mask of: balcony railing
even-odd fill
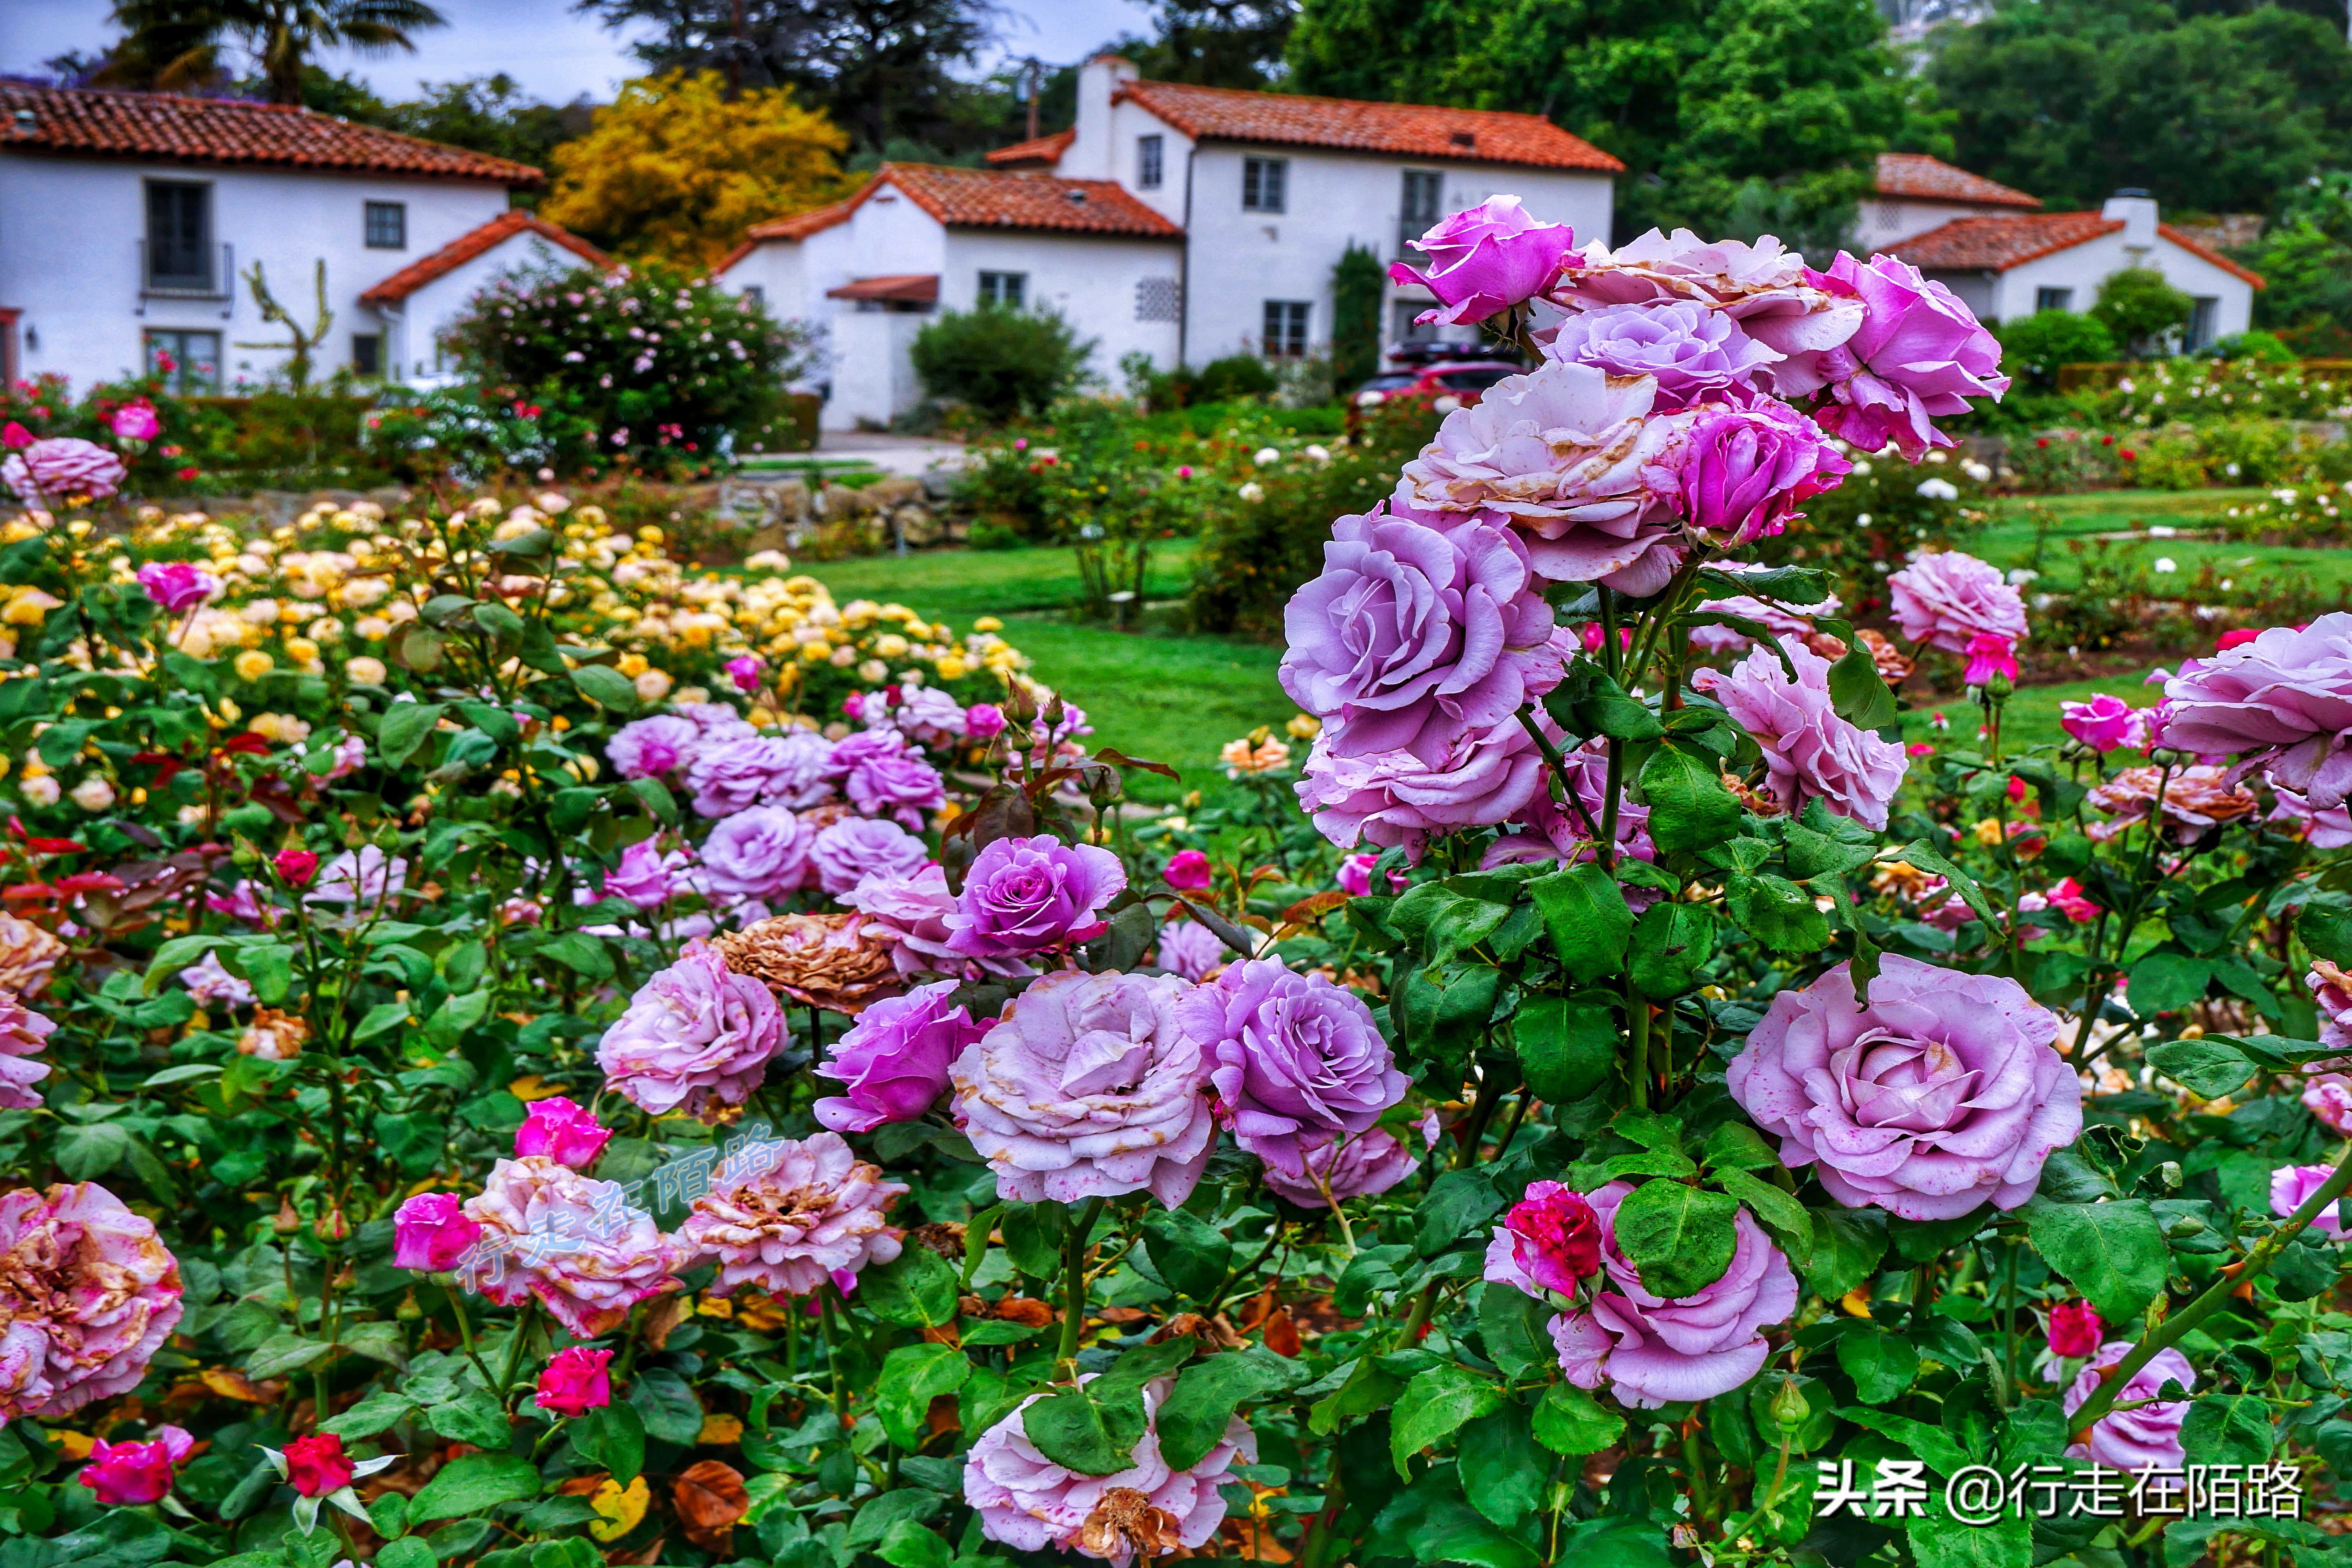
[[[220,317],[227,320],[233,310],[236,278],[233,247],[226,242],[206,249],[207,268],[204,274],[157,274],[152,266],[154,256],[150,241],[135,240],[138,273],[141,281],[139,314],[144,315],[146,302],[153,299],[219,302],[224,306]]]

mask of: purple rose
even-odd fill
[[[1793,816],[1808,798],[1821,798],[1831,811],[1875,829],[1885,827],[1890,805],[1906,775],[1909,760],[1903,747],[1857,727],[1835,713],[1828,684],[1831,662],[1795,639],[1783,637],[1779,644],[1800,678],[1792,684],[1774,650],[1759,647],[1726,674],[1702,670],[1693,683],[1719,700],[1735,721],[1757,741],[1766,761],[1769,787],[1776,800]]]
[[[2352,795],[2352,614],[2336,612],[2322,616],[2301,630],[2280,626],[2207,659],[2188,661],[2166,685],[2165,744],[2185,752],[2241,755],[2241,767],[2265,766],[2274,784],[2294,790],[2316,810],[2340,806]]]
[[[930,860],[924,843],[888,819],[850,817],[835,822],[817,833],[808,850],[808,862],[824,891],[836,896],[849,891],[869,876],[910,877]]]
[[[2107,693],[2097,693],[2086,701],[2062,700],[2062,727],[2072,738],[2102,755],[2125,744],[2130,735],[2132,710],[2122,699]]]
[[[888,723],[919,742],[926,744],[945,743],[963,737],[970,725],[966,709],[947,692],[935,687],[919,686],[902,689],[899,704],[887,714]]]
[[[1703,602],[1698,607],[1701,612],[1713,612],[1756,621],[1776,636],[1788,635],[1802,639],[1812,633],[1815,617],[1835,616],[1843,605],[1838,595],[1832,594],[1823,600],[1808,605],[1788,605],[1743,595]],[[1688,630],[1691,647],[1710,655],[1741,651],[1753,646],[1753,638],[1730,627],[1718,625],[1696,625]],[[1753,569],[1736,563],[1724,563],[1720,569],[1737,573]]]
[[[1361,1132],[1377,1123],[1382,1112],[1402,1100],[1409,1086],[1363,1000],[1318,974],[1296,973],[1278,959],[1228,963],[1215,982],[1196,986],[1179,1003],[1179,1023],[1211,1053],[1213,1083],[1242,1147],[1286,1173],[1303,1176],[1300,1136],[1316,1131]]]
[[[1565,1377],[1580,1387],[1594,1390],[1606,1382],[1617,1400],[1641,1409],[1711,1398],[1735,1390],[1756,1375],[1771,1352],[1760,1330],[1786,1320],[1795,1309],[1799,1287],[1790,1267],[1743,1206],[1734,1213],[1734,1255],[1723,1277],[1690,1297],[1666,1300],[1646,1289],[1613,1237],[1614,1215],[1633,1187],[1618,1180],[1590,1194],[1588,1204],[1601,1228],[1600,1271],[1593,1280],[1590,1305],[1555,1316],[1548,1325]],[[1517,1240],[1507,1229],[1489,1246],[1488,1277],[1548,1301],[1553,1298],[1532,1287],[1511,1257]]]
[[[1686,228],[1665,235],[1654,228],[1613,252],[1596,243],[1570,259],[1548,298],[1570,312],[1601,310],[1614,305],[1687,301],[1705,306],[1738,322],[1742,331],[1779,355],[1802,357],[1846,342],[1863,322],[1864,304],[1811,282],[1801,257],[1768,235],[1751,244],[1735,240],[1703,242]],[[1758,373],[1777,379],[1782,366],[1778,362]]]
[[[1866,451],[1878,451],[1891,441],[1914,462],[1929,447],[1954,445],[1931,421],[1934,416],[1965,414],[1975,397],[2001,398],[2011,380],[2000,373],[2000,344],[1944,284],[1925,279],[1915,267],[1889,256],[1876,255],[1866,264],[1842,251],[1827,273],[1806,272],[1812,285],[1862,301],[1864,315],[1858,328],[1845,342],[1774,370],[1775,385],[1787,396],[1826,386],[1833,399],[1818,416],[1829,432]]]
[[[2074,1444],[2066,1450],[2071,1458],[2093,1459],[2115,1470],[2178,1469],[2187,1462],[2179,1434],[2190,1407],[2189,1399],[2159,1400],[2167,1383],[2177,1384],[2184,1393],[2194,1389],[2197,1379],[2193,1367],[2178,1349],[2167,1347],[2157,1352],[2119,1390],[2115,1403],[2137,1407],[2112,1411],[2093,1424],[2087,1444]],[[2103,1345],[2069,1386],[2062,1404],[2070,1417],[2102,1384],[2101,1372],[2116,1365],[2137,1347],[2120,1340]]]
[[[1190,985],[1177,977],[1056,971],[1018,996],[1005,1016],[951,1066],[956,1121],[996,1173],[999,1196],[1028,1204],[1049,1198],[1065,1203],[1148,1189],[1170,1208],[1181,1205],[1198,1183],[1214,1142],[1215,1122],[1207,1096],[1209,1064],[1202,1046],[1179,1022],[1178,1003]]]
[[[1780,992],[1727,1071],[1728,1091],[1759,1126],[1782,1139],[1781,1159],[1792,1170],[1811,1164],[1830,1195],[1849,1207],[1880,1206],[1911,1220],[1957,1219],[1986,1203],[2011,1210],[2032,1197],[2046,1158],[2081,1132],[2081,1084],[2053,1047],[2059,1021],[2006,976],[1968,974],[1889,953],[1859,1011],[1848,964],[1841,963],[1806,988]]]
[[[2313,808],[2305,797],[2272,781],[2275,804],[2264,821],[2291,825],[2302,833],[2307,843],[2317,848],[2336,848],[2352,846],[2352,811],[2342,805],[2323,809]]]
[[[656,909],[673,896],[673,884],[667,858],[650,837],[629,846],[623,851],[618,866],[605,872],[602,888],[606,896],[623,898],[642,910]]]
[[[0,462],[0,477],[26,505],[52,507],[81,500],[99,501],[116,494],[128,470],[121,457],[103,447],[79,437],[55,437],[37,440]]]
[[[625,1014],[604,1033],[595,1057],[611,1089],[657,1117],[677,1110],[698,1115],[708,1103],[742,1104],[763,1079],[765,1065],[786,1043],[785,1021],[773,995],[760,980],[729,972],[715,950],[698,941],[688,943],[677,963],[656,973],[633,996]]]
[[[1279,672],[1284,688],[1303,709],[1344,729],[1333,743],[1355,753],[1406,749],[1428,760],[1465,731],[1507,721],[1522,703],[1559,684],[1562,656],[1552,644],[1553,616],[1528,569],[1527,549],[1507,529],[1472,520],[1444,530],[1417,516],[1376,512],[1339,518],[1324,550],[1324,570],[1293,596],[1284,613],[1288,647]]]
[[[1449,216],[1411,244],[1430,258],[1426,271],[1418,271],[1402,262],[1392,264],[1389,275],[1398,285],[1422,284],[1436,296],[1444,308],[1421,314],[1418,322],[1452,324],[1478,321],[1533,298],[1549,286],[1574,246],[1573,231],[1567,226],[1538,223],[1524,211],[1518,196],[1497,195],[1475,207]]]
[[[949,918],[956,911],[956,899],[947,887],[943,867],[929,862],[909,875],[869,875],[839,899],[842,903],[868,916],[866,930],[890,942],[894,963],[901,976],[928,972],[961,975],[969,962],[950,945]],[[1014,960],[982,964],[998,973],[1026,974],[1029,968]]]
[[[716,894],[740,899],[773,900],[798,889],[806,879],[814,833],[805,822],[782,806],[753,806],[719,821],[700,848],[707,886]]]
[[[622,778],[659,777],[676,770],[693,757],[702,731],[691,720],[675,715],[660,715],[626,723],[607,742],[606,754]]]
[[[1126,873],[1117,855],[1091,845],[1066,846],[1050,835],[994,839],[979,852],[967,871],[955,912],[947,918],[951,949],[975,959],[1031,954],[1087,940],[1103,929],[1099,910],[1127,888]]]
[[[1818,428],[1780,404],[1766,403],[1751,408],[1712,407],[1697,415],[1661,465],[1654,482],[1675,494],[1687,526],[1717,546],[1734,547],[1781,532],[1801,501],[1835,487],[1851,467],[1822,436]]]
[[[2334,1167],[2324,1163],[2303,1166],[2282,1166],[2273,1172],[2269,1191],[2270,1210],[2280,1218],[2291,1217],[2334,1175]],[[2307,1228],[2341,1240],[2347,1234],[2340,1217],[2340,1202],[2323,1211]]]
[[[137,572],[137,581],[149,598],[170,614],[182,614],[205,602],[223,586],[220,579],[191,563],[149,563]]]
[[[700,816],[723,818],[761,804],[780,802],[797,794],[794,785],[803,768],[805,745],[785,737],[751,737],[697,746],[688,768],[686,784],[693,793],[693,807]]]
[[[836,1044],[832,1058],[814,1072],[847,1086],[844,1096],[816,1100],[813,1111],[823,1126],[840,1133],[864,1133],[883,1123],[919,1119],[948,1088],[950,1065],[986,1031],[963,1007],[950,1001],[960,982],[944,980],[870,1004]]]
[[[1232,957],[1223,942],[1195,920],[1170,922],[1160,927],[1154,960],[1156,966],[1192,982],[1201,980],[1211,972],[1230,962]]]
[[[975,703],[966,710],[966,734],[973,740],[990,740],[1003,731],[1006,721],[1002,708],[991,703]]]
[[[1356,756],[1336,754],[1324,737],[1318,737],[1295,789],[1319,832],[1343,849],[1365,841],[1382,847],[1403,846],[1416,861],[1432,836],[1505,822],[1526,808],[1545,789],[1545,761],[1523,727],[1514,718],[1482,732],[1465,734],[1431,763],[1402,751]],[[1539,717],[1538,721],[1557,741],[1557,728]]]
[[[1303,1208],[1323,1209],[1354,1197],[1378,1194],[1402,1182],[1417,1168],[1420,1160],[1408,1146],[1380,1127],[1354,1135],[1328,1131],[1302,1136],[1298,1143],[1303,1173],[1294,1177],[1269,1164],[1261,1172],[1266,1188]]]
[[[2009,638],[2012,643],[2025,639],[2028,628],[2021,595],[1993,565],[1957,551],[1941,551],[1922,555],[1888,577],[1892,611],[1904,637],[1960,654],[1968,653],[1970,640],[1982,634]]]
[[[890,816],[910,830],[921,829],[924,812],[945,805],[944,781],[897,730],[872,729],[848,737],[832,746],[826,766],[829,776],[839,782],[844,793],[860,813],[869,816]]]
[[[1674,419],[1651,413],[1657,384],[1647,377],[1614,382],[1597,367],[1554,361],[1528,374],[1508,377],[1484,394],[1477,404],[1448,414],[1433,442],[1404,467],[1395,500],[1429,511],[1498,510],[1528,533],[1529,559],[1538,574],[1553,581],[1597,581],[1632,594],[1654,593],[1664,586],[1684,557],[1679,531],[1664,523],[1670,499],[1654,485],[1652,471],[1679,429]]]
[[[2302,1103],[2320,1123],[2339,1133],[2352,1136],[2352,1080],[2338,1073],[2325,1073],[2308,1079],[2301,1095]]]
[[[1654,376],[1663,405],[1676,408],[1747,384],[1755,371],[1780,356],[1750,338],[1730,316],[1693,302],[1674,301],[1657,304],[1616,306],[1573,313],[1561,322],[1543,350],[1547,358],[1596,366],[1612,376]]]
[[[2311,992],[2321,1020],[2320,1044],[2352,1050],[2352,976],[2327,960],[2314,960],[2305,977],[2305,985]]]

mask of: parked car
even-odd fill
[[[1475,404],[1485,390],[1508,376],[1521,373],[1519,366],[1486,359],[1450,359],[1384,372],[1367,380],[1356,390],[1352,399],[1357,407],[1370,407],[1397,396],[1414,396],[1434,401],[1450,398],[1456,406]]]

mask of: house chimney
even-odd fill
[[[1104,179],[1118,177],[1113,167],[1115,153],[1110,136],[1111,99],[1122,84],[1138,79],[1139,71],[1132,62],[1114,54],[1103,54],[1087,61],[1079,68],[1076,95],[1076,136],[1055,172],[1068,177]]]
[[[2104,219],[2122,221],[2126,225],[2122,241],[2127,250],[2151,251],[2158,240],[2158,204],[2145,189],[2128,187],[2118,190],[2104,203],[2101,215]]]

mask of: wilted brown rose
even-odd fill
[[[2214,826],[2251,816],[2258,807],[2256,797],[2243,787],[2225,784],[2226,771],[2219,766],[2197,765],[2175,771],[2164,786],[2163,817],[2166,827],[2178,843],[2191,843]],[[2126,769],[2090,792],[2086,803],[2110,819],[2087,826],[2086,834],[2095,839],[2112,839],[2147,818],[2164,771],[2154,764]]]
[[[67,952],[66,945],[46,929],[11,914],[0,913],[0,988],[29,998],[42,991],[57,962]]]
[[[1156,1557],[1179,1546],[1177,1521],[1166,1511],[1153,1505],[1147,1494],[1129,1487],[1108,1488],[1080,1529],[1079,1542],[1084,1552],[1109,1560],[1133,1555],[1144,1558]]]
[[[958,1222],[934,1222],[915,1226],[907,1232],[907,1238],[942,1258],[960,1265],[965,1255],[965,1226]]]
[[[1781,815],[1783,809],[1771,794],[1769,787],[1749,785],[1746,781],[1726,771],[1721,775],[1722,784],[1753,814],[1763,816]]]
[[[1906,861],[1897,860],[1882,864],[1873,875],[1871,885],[1874,891],[1895,893],[1910,899],[1916,899],[1927,893],[1942,889],[1946,885],[1942,878],[1921,871]]]
[[[310,1033],[303,1018],[264,1005],[257,1009],[251,1023],[237,1041],[236,1050],[240,1053],[270,1061],[286,1060],[299,1056]]]
[[[898,993],[903,987],[887,941],[864,931],[862,913],[778,915],[716,938],[714,945],[730,972],[760,980],[773,992],[853,1016],[871,1002]]]
[[[1877,630],[1864,628],[1856,634],[1870,653],[1880,677],[1891,684],[1899,684],[1912,673],[1916,666],[1915,660],[1902,653],[1896,646]]]

